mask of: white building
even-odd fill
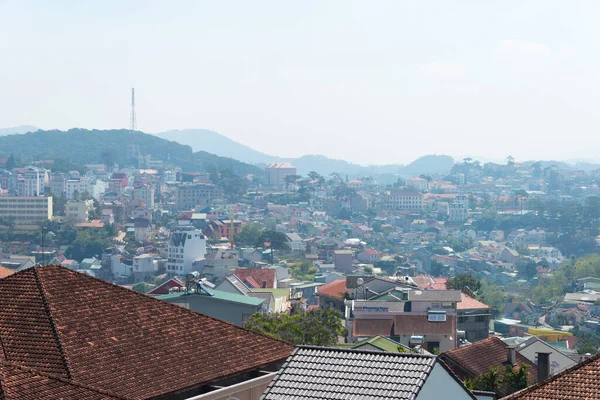
[[[154,205],[155,189],[153,184],[149,183],[144,184],[136,178],[134,182],[134,186],[132,194],[132,200],[138,200],[144,203],[148,209],[153,209]]]
[[[0,196],[0,217],[13,221],[17,225],[37,225],[43,223],[44,221],[52,219],[53,214],[52,197],[29,197],[7,196]]]
[[[448,220],[451,223],[460,223],[465,222],[468,218],[468,208],[464,204],[458,203],[453,203],[449,205],[448,214],[449,217]]]
[[[180,275],[187,274],[194,270],[193,262],[205,259],[206,249],[206,239],[202,231],[190,225],[180,225],[173,229],[169,238],[167,262],[167,273]]]
[[[423,195],[417,192],[392,192],[384,197],[383,202],[383,209],[400,210],[408,210],[419,211],[424,208],[424,204]]]
[[[47,170],[41,168],[31,167],[27,167],[24,173],[18,179],[18,195],[23,197],[44,196],[45,187],[49,182],[49,175]]]
[[[420,191],[425,192],[429,190],[429,183],[427,179],[417,177],[411,179],[407,182],[408,186],[411,186],[415,188]]]
[[[297,175],[297,169],[292,164],[288,163],[270,163],[265,169],[265,175],[267,184],[277,186],[281,186],[285,185],[285,177],[293,175]]]
[[[158,263],[155,260],[153,255],[147,254],[143,254],[133,258],[133,272],[135,282],[142,281],[147,277],[152,276],[157,270]]]
[[[84,222],[88,222],[89,213],[93,208],[94,204],[92,200],[88,200],[84,201],[67,201],[65,208],[65,215],[67,219],[75,223]]]
[[[65,194],[67,200],[74,200],[76,194],[81,195],[86,192],[90,194],[96,200],[100,201],[101,197],[105,191],[105,185],[103,181],[84,176],[77,180],[71,179],[66,181],[65,186]]]

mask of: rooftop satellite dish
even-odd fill
[[[358,278],[357,280],[357,284],[360,285],[364,284],[364,279],[362,278]]]

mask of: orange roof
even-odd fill
[[[462,301],[457,304],[457,310],[474,309],[490,309],[490,306],[487,305],[479,301],[464,293],[461,293],[461,300]]]
[[[7,277],[15,273],[15,271],[11,269],[0,265],[0,279]]]
[[[346,288],[346,279],[336,279],[318,288],[318,293],[321,294],[332,297],[343,298],[343,293],[350,293]]]

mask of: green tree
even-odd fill
[[[532,279],[537,273],[537,265],[535,261],[531,260],[528,261],[524,263],[520,263],[517,267],[518,273],[520,277],[527,279]]]
[[[460,274],[453,278],[448,279],[446,283],[446,288],[449,290],[458,290],[473,297],[476,297],[476,292],[481,288],[481,282],[474,276],[470,274]]]
[[[66,257],[80,261],[85,258],[89,258],[101,255],[103,252],[110,244],[105,235],[106,235],[104,229],[98,232],[94,232],[85,230],[77,232],[75,239],[65,252]]]
[[[245,325],[246,329],[298,345],[331,346],[338,342],[338,338],[345,333],[345,329],[342,324],[342,315],[333,308],[326,308],[302,312],[290,315],[286,314],[269,314],[259,313],[253,314]]]
[[[529,366],[526,364],[521,364],[517,370],[512,366],[506,366],[505,371],[503,372],[500,384],[501,388],[501,392],[505,395],[509,395],[525,388],[528,386],[528,379],[529,375],[528,370]]]
[[[277,250],[285,250],[289,249],[287,237],[284,233],[279,232],[271,230],[267,230],[262,233],[255,244],[256,247],[264,247],[266,243],[270,243],[269,248]]]
[[[7,170],[10,170],[16,167],[16,162],[15,157],[13,153],[11,153],[7,160],[6,167]]]
[[[299,263],[290,264],[290,272],[293,278],[303,281],[313,281],[315,276],[318,271],[317,267],[315,267],[309,260],[305,260]]]
[[[263,228],[260,224],[253,222],[249,222],[243,226],[239,233],[234,236],[234,240],[237,245],[246,246],[252,246],[256,244],[260,238],[263,232]]]

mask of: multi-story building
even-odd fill
[[[133,271],[134,281],[138,282],[143,280],[147,277],[152,276],[157,269],[157,264],[154,259],[154,256],[150,254],[143,254],[133,258]]]
[[[408,185],[413,187],[422,192],[425,192],[429,190],[429,181],[426,179],[418,177],[410,179],[409,179],[407,183]]]
[[[0,199],[0,217],[13,221],[17,225],[38,225],[47,220],[52,219],[53,214],[52,197],[40,197],[2,196]]]
[[[292,164],[283,162],[285,163],[272,163],[268,165],[265,169],[265,176],[267,184],[275,186],[281,186],[285,185],[285,177],[293,175],[297,175],[297,169]]]
[[[465,333],[465,338],[470,342],[474,342],[488,338],[490,329],[491,312],[491,308],[485,304],[480,302],[465,294],[461,293],[462,298],[460,303],[458,303],[457,312],[458,317],[457,322],[457,329]]]
[[[355,300],[346,302],[346,312],[348,327],[349,341],[356,341],[379,334],[397,341],[412,348],[420,346],[430,352],[438,351],[443,352],[453,349],[457,347],[460,332],[457,328],[457,303],[461,302],[461,291],[439,290],[419,290],[392,288],[391,292],[379,293],[368,301]]]
[[[200,262],[204,260],[206,252],[206,239],[202,231],[190,225],[179,225],[172,230],[169,240],[167,251],[167,273],[174,275],[183,275],[195,270],[194,263]]]
[[[103,181],[84,176],[77,180],[72,179],[66,180],[65,190],[66,200],[76,200],[76,195],[81,195],[84,193],[89,193],[94,199],[99,200],[105,191],[105,186]]]
[[[12,194],[16,194],[18,181],[18,175],[10,171],[3,170],[5,171],[0,172],[0,188],[6,190]]]
[[[64,173],[60,172],[52,172],[49,179],[49,187],[50,193],[55,195],[61,197],[65,196],[65,184],[66,178]]]
[[[151,183],[144,183],[138,176],[134,181],[134,186],[132,194],[132,199],[142,201],[148,209],[153,209],[154,205],[155,189],[154,185]]]
[[[93,208],[93,200],[87,200],[85,201],[68,201],[65,206],[65,215],[67,219],[76,223],[84,222],[88,221],[89,213]]]
[[[176,191],[177,207],[180,210],[188,210],[193,209],[199,206],[203,207],[211,203],[212,201],[223,198],[223,189],[217,185],[200,183],[198,184],[183,184],[178,186]]]
[[[465,222],[468,218],[468,208],[464,204],[460,203],[451,203],[448,207],[448,222],[453,223],[461,223]]]
[[[34,167],[27,167],[18,179],[18,188],[17,186],[18,195],[23,197],[40,196],[44,196],[45,192],[45,187],[48,183],[48,172],[47,170]]]
[[[382,205],[384,209],[393,210],[398,210],[419,211],[424,208],[424,204],[423,195],[417,192],[391,192],[384,196],[383,200]]]

